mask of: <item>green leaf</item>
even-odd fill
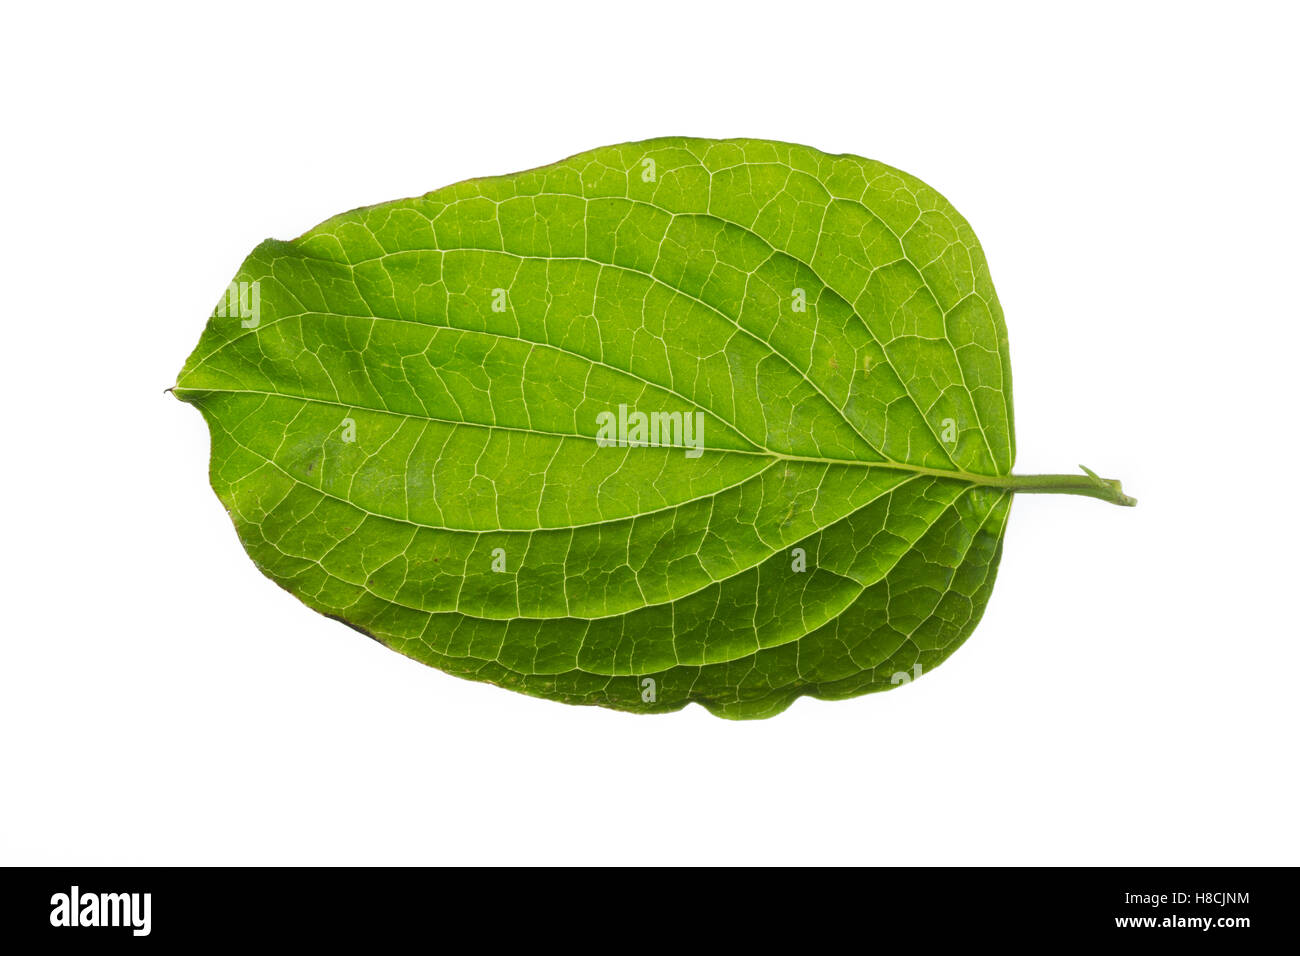
[[[982,250],[969,226],[941,195],[911,176],[877,162],[778,142],[668,138],[597,149],[541,169],[460,183],[421,197],[350,211],[289,242],[263,241],[244,262],[183,370],[173,393],[201,410],[212,434],[211,481],[257,567],[308,605],[442,671],[553,699],[646,713],[675,710],[694,700],[725,718],[770,717],[803,694],[831,700],[894,687],[941,663],[974,629],[992,589],[1013,492],[1059,491],[1130,504],[1117,484],[1092,475],[1011,477],[1015,454],[1007,334]]]

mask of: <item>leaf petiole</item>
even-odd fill
[[[1136,499],[1123,493],[1120,480],[1102,478],[1086,466],[1080,465],[1085,474],[982,476],[967,476],[973,483],[1019,493],[1034,494],[1070,494],[1092,497],[1118,505],[1131,507],[1136,505]]]

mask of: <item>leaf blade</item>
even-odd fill
[[[229,316],[213,318],[178,380],[177,395],[200,406],[213,432],[213,483],[258,567],[309,605],[441,669],[552,697],[643,711],[674,709],[696,699],[723,716],[768,716],[800,694],[831,696],[885,688],[914,662],[933,667],[970,633],[988,597],[982,584],[939,610],[974,548],[981,581],[993,578],[1009,496],[969,479],[1009,474],[1014,455],[1006,333],[981,250],[964,220],[924,184],[879,163],[770,142],[667,139],[595,150],[540,170],[468,183],[332,218],[291,243],[267,240],[244,263],[235,281],[260,284],[263,315],[251,330]],[[678,448],[598,448],[595,415],[622,406],[703,414],[708,448],[695,460]],[[789,551],[803,547],[810,570],[792,572]],[[495,547],[507,555],[507,572],[490,571]],[[793,290],[803,290],[809,312],[791,312]],[[943,442],[944,421],[962,422],[954,442]],[[656,165],[654,183],[636,176],[648,158]],[[356,441],[339,437],[341,419],[354,423]],[[493,291],[505,290],[509,308],[493,310]],[[879,600],[902,581],[907,599]]]

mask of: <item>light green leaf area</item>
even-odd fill
[[[802,695],[834,700],[891,688],[941,663],[973,630],[991,593],[1015,481],[1011,388],[1006,329],[983,254],[971,228],[939,194],[913,177],[875,161],[772,141],[667,138],[597,149],[538,170],[482,179],[336,216],[291,242],[266,240],[247,258],[180,375],[174,394],[201,409],[212,434],[211,481],[257,567],[309,606],[441,671],[556,700],[647,713],[675,710],[694,700],[724,718],[770,717]],[[635,433],[636,413],[655,419],[657,435]],[[623,414],[633,430],[602,433]]]

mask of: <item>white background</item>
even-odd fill
[[[1299,225],[1294,6],[721,3],[647,3],[277,4],[22,6],[3,27],[4,166],[3,613],[0,677],[0,863],[712,863],[1297,864],[1296,379]],[[727,723],[695,707],[657,719],[556,704],[441,675],[308,610],[253,568],[207,482],[208,438],[199,414],[165,394],[239,261],[264,237],[292,238],[331,214],[480,176],[535,167],[599,145],[670,134],[768,137],[869,156],[913,172],[945,194],[972,223],[985,248],[1010,329],[1021,473],[1071,471],[1079,461],[1125,482],[1137,509],[1054,495],[1016,500],[994,597],[974,637],[940,669],[901,690],[834,704],[804,699],[772,721]]]

